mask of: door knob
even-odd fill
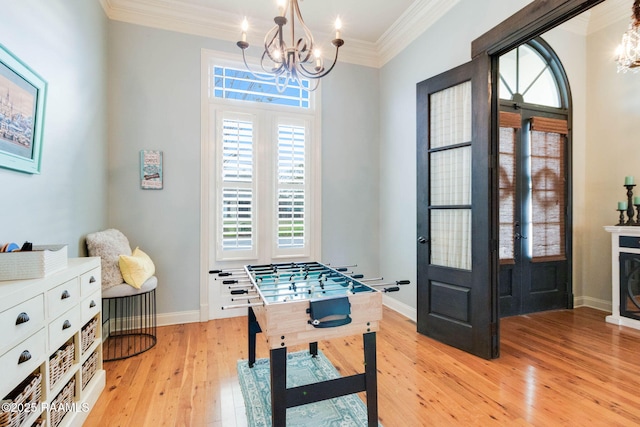
[[[423,244],[427,243],[428,241],[428,239],[427,239],[422,236],[421,236],[419,237],[418,238],[418,243]]]

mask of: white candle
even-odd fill
[[[242,41],[245,42],[246,42],[247,38],[246,31],[247,33],[248,27],[248,22],[246,18],[247,17],[245,17],[242,23],[242,27],[241,25],[242,31]]]
[[[337,17],[335,23],[336,35],[335,39],[340,39],[341,37],[341,33],[342,23],[339,17]]]

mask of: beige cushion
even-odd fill
[[[120,255],[131,255],[132,253],[127,237],[117,229],[108,229],[106,230],[88,234],[86,238],[87,247],[89,256],[101,257],[102,273],[102,289],[104,290],[116,285],[122,284],[124,281],[119,264],[119,259]]]
[[[119,265],[124,281],[137,289],[140,289],[144,282],[152,276],[155,272],[155,267],[153,262],[148,255],[137,247],[136,248],[131,255],[120,255],[119,260]]]

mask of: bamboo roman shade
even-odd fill
[[[521,128],[522,119],[520,113],[504,112],[500,112],[499,157],[499,195],[500,199],[499,220],[499,257],[502,262],[508,262],[514,258],[514,232],[515,210],[516,172],[516,131]]]
[[[533,261],[565,260],[565,244],[566,166],[566,136],[568,132],[568,125],[566,120],[532,117],[531,122],[531,133],[530,137],[531,151],[532,209],[532,233],[531,240]]]

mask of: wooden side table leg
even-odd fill
[[[378,413],[377,390],[377,372],[376,349],[376,335],[374,331],[363,335],[364,347],[365,373],[365,382],[367,405],[368,423],[368,427],[378,427]]]
[[[286,426],[287,393],[286,376],[287,369],[286,365],[287,353],[286,347],[282,348],[270,350],[270,366],[271,390],[272,427],[282,427]]]

